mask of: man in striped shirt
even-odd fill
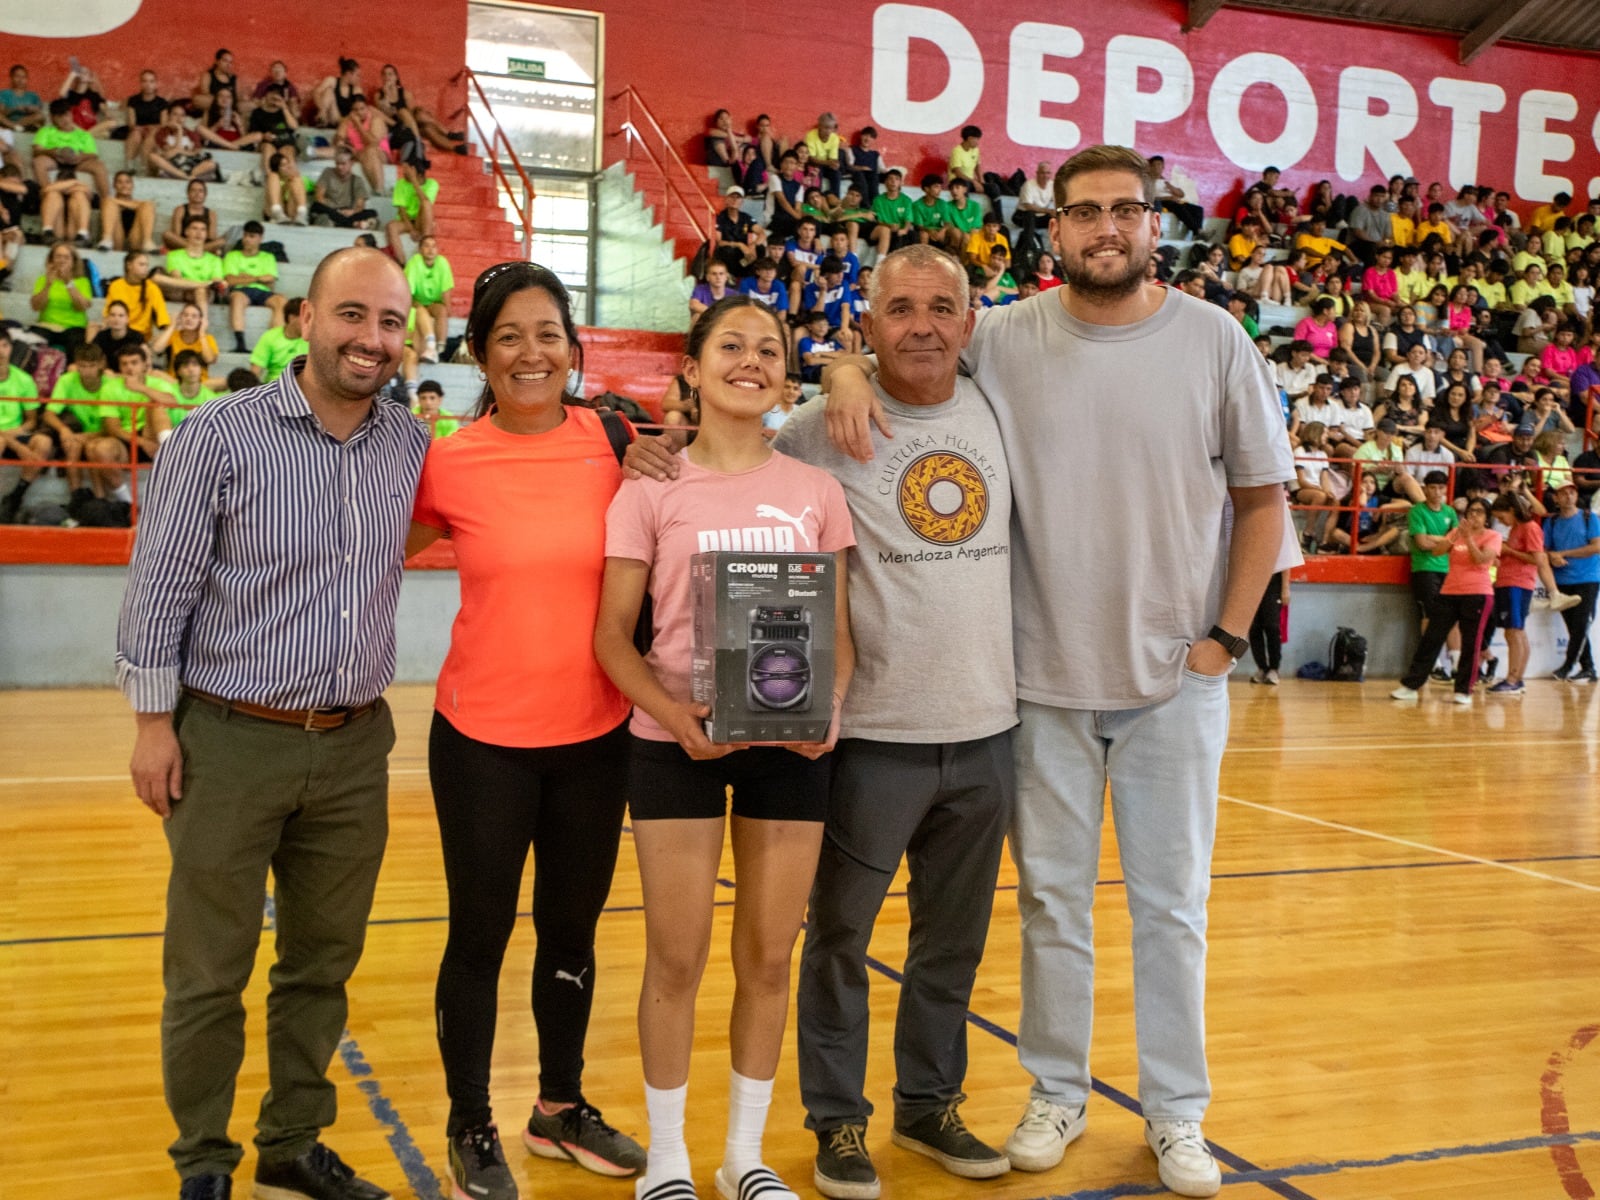
[[[242,1150],[227,1134],[234,1089],[244,1050],[243,992],[256,956],[269,866],[277,947],[265,1017],[270,1086],[258,1117],[256,1195],[267,1200],[382,1200],[386,1191],[355,1176],[318,1137],[336,1116],[335,1088],[325,1074],[346,1020],[345,983],[357,964],[387,831],[387,756],[395,735],[382,692],[393,676],[395,611],[412,500],[429,435],[402,405],[378,396],[400,361],[411,294],[399,266],[375,250],[351,248],[327,257],[317,269],[301,313],[309,350],[275,381],[211,402],[177,428],[156,460],[141,517],[118,632],[117,675],[138,719],[131,775],[141,801],[163,818],[171,854],[164,955],[163,1062],[166,1096],[180,1133],[171,1148],[184,1200],[227,1200]]]

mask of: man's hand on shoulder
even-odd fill
[[[137,728],[136,741],[130,765],[130,773],[136,792],[143,804],[165,820],[170,818],[172,803],[182,798],[182,753],[172,721],[172,713],[136,713]]]
[[[664,482],[678,477],[681,464],[675,452],[673,439],[667,434],[652,436],[639,436],[629,444],[621,464],[625,478],[632,479],[647,477]]]
[[[838,362],[824,377],[827,390],[825,412],[829,439],[837,450],[862,463],[870,462],[874,457],[871,428],[874,424],[886,438],[894,436],[889,419],[864,370],[853,360]]]

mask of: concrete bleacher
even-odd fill
[[[219,235],[227,237],[231,248],[246,220],[262,220],[266,227],[264,240],[281,242],[290,261],[279,264],[278,291],[289,296],[304,296],[317,263],[324,255],[353,243],[358,230],[272,223],[263,217],[263,190],[259,182],[259,156],[252,152],[212,150],[225,180],[208,183],[208,205],[216,212]],[[31,243],[20,252],[7,291],[0,292],[0,316],[28,325],[36,317],[29,303],[35,279],[42,273],[49,246]],[[418,377],[436,380],[444,387],[446,411],[457,412],[470,408],[479,392],[476,368],[468,364],[421,364]],[[155,203],[157,236],[167,228],[173,209],[185,202],[187,185],[184,181],[153,178],[137,174],[134,195]],[[232,369],[248,366],[248,355],[233,352],[226,304],[212,304],[209,313],[209,329],[222,352],[210,374],[223,378]],[[93,262],[106,281],[122,274],[122,253],[79,247],[80,256]],[[114,174],[122,166],[124,147],[121,142],[101,138],[96,147],[108,173]],[[271,322],[267,309],[252,307],[245,314],[245,340],[250,347]],[[374,195],[370,205],[379,216],[380,228],[373,231],[382,244],[382,225],[396,214],[388,195]],[[301,157],[301,172],[312,184],[331,159]],[[19,156],[31,167],[31,135],[17,136]],[[464,317],[451,317],[449,336],[464,332]],[[89,311],[91,323],[100,319],[102,301],[96,298]],[[385,191],[392,191],[396,168],[385,167]],[[101,237],[97,208],[90,232],[96,243]],[[37,218],[27,218],[24,229],[37,230]],[[164,252],[152,254],[152,265],[158,267]],[[471,285],[458,277],[457,291]]]

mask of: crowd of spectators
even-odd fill
[[[465,153],[464,137],[412,102],[392,65],[369,92],[353,59],[303,95],[280,60],[252,87],[242,84],[230,52],[220,49],[209,67],[165,91],[155,70],[141,71],[138,91],[119,106],[107,101],[93,72],[73,59],[58,95],[47,100],[32,89],[27,67],[15,65],[0,96],[0,288],[27,238],[48,244],[43,272],[30,282],[30,322],[0,321],[0,460],[17,469],[0,498],[0,522],[127,524],[130,513],[129,461],[149,461],[189,409],[227,392],[275,378],[307,346],[298,327],[301,299],[278,288],[282,244],[268,242],[268,223],[347,227],[359,240],[376,246],[380,219],[371,197],[383,191],[384,167],[395,166],[394,217],[382,232],[388,251],[402,264],[414,291],[411,330],[398,387],[441,437],[458,424],[441,416],[442,387],[418,377],[421,364],[439,361],[446,347],[453,276],[434,234],[433,204],[440,193],[425,148]],[[224,230],[208,200],[208,185],[223,178],[216,151],[259,151],[259,165],[240,184],[260,191],[261,218]],[[154,202],[135,193],[141,175],[187,180],[186,196],[162,226]],[[212,372],[223,352],[213,332],[226,319],[233,354],[248,355],[249,365],[219,378]],[[108,277],[85,256],[98,216],[99,250],[123,253],[121,274]],[[123,142],[122,168],[109,174],[96,138]],[[268,309],[270,325],[250,345],[245,318],[251,306]],[[17,157],[16,134],[32,134],[31,163]],[[327,161],[314,178],[299,172],[301,159]]]
[[[1271,361],[1298,467],[1291,492],[1307,553],[1418,554],[1419,528],[1410,511],[1430,504],[1426,480],[1437,476],[1452,514],[1481,496],[1499,520],[1495,501],[1516,495],[1529,524],[1555,513],[1558,484],[1573,481],[1578,508],[1594,510],[1600,483],[1595,406],[1600,399],[1600,333],[1594,318],[1595,279],[1600,278],[1600,195],[1579,206],[1564,192],[1519,218],[1507,192],[1490,186],[1445,187],[1398,175],[1352,197],[1323,179],[1298,192],[1269,167],[1213,222],[1195,184],[1158,155],[1150,158],[1152,203],[1177,226],[1151,270],[1155,280],[1227,309]],[[1049,161],[1004,176],[981,163],[982,129],[968,125],[950,151],[946,170],[917,179],[917,196],[871,125],[846,138],[831,112],[791,144],[764,114],[744,133],[726,110],[718,110],[703,135],[707,161],[731,176],[689,307],[695,315],[730,291],[742,291],[787,314],[793,331],[790,367],[802,385],[816,384],[829,358],[862,349],[859,327],[865,292],[859,281],[876,257],[914,241],[946,249],[967,267],[973,308],[1005,304],[1060,284],[1045,230],[1056,212]],[[1561,611],[1581,603],[1544,564],[1542,602]],[[665,406],[689,422],[692,414],[670,387]]]

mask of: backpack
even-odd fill
[[[1330,644],[1329,659],[1330,665],[1328,678],[1335,681],[1363,682],[1367,658],[1367,640],[1350,628],[1341,626],[1337,630]]]
[[[616,412],[601,408],[598,414],[613,452],[619,464],[623,462],[626,451],[631,441],[626,423]],[[633,638],[634,647],[643,656],[650,650],[653,640],[653,602],[647,588],[643,596]]]
[[[654,424],[654,419],[643,406],[636,401],[613,392],[608,391],[596,397],[592,403],[598,408],[612,410],[619,413],[636,426]]]

